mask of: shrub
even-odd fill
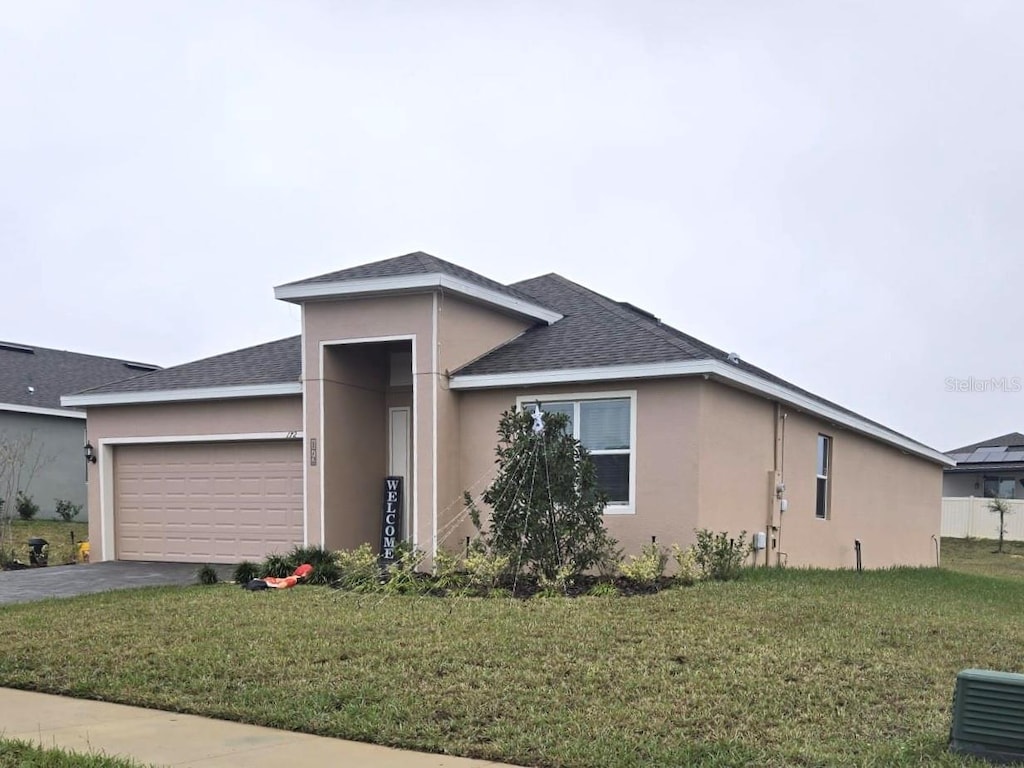
[[[425,552],[412,548],[408,543],[404,543],[396,549],[397,559],[385,568],[384,575],[386,579],[383,585],[383,592],[394,594],[412,594],[421,593],[430,587],[429,582],[423,579],[417,571],[425,556]]]
[[[566,431],[567,415],[558,413],[545,413],[536,433],[533,414],[513,408],[502,413],[498,427],[499,442],[496,449],[498,469],[494,480],[482,495],[482,501],[492,509],[488,529],[483,528],[480,509],[467,491],[464,496],[472,520],[485,547],[497,556],[506,557],[516,571],[523,569],[535,576],[553,580],[566,568],[578,575],[597,565],[615,543],[604,528],[603,511],[607,498],[598,488],[595,468],[588,451]]]
[[[337,584],[340,588],[356,591],[370,591],[377,588],[380,584],[381,578],[381,569],[378,557],[369,543],[365,543],[353,550],[342,550],[336,553],[336,561],[340,574]]]
[[[308,564],[316,568],[316,566],[327,563],[334,565],[336,556],[334,552],[319,545],[311,545],[309,546],[296,546],[288,553],[287,558],[292,566],[292,570],[303,564]]]
[[[674,544],[672,555],[676,565],[676,572],[674,576],[676,583],[685,586],[692,586],[698,579],[700,574],[693,547],[682,548]]]
[[[55,513],[59,518],[65,522],[72,522],[80,513],[82,509],[82,505],[73,503],[66,499],[55,499]]]
[[[331,585],[338,581],[341,576],[341,571],[336,561],[333,558],[328,560],[323,560],[315,564],[311,564],[313,569],[304,583],[310,584]]]
[[[283,578],[291,575],[297,566],[292,565],[290,558],[286,555],[274,554],[269,554],[263,561],[260,566],[261,573],[259,577],[266,577]]]
[[[463,564],[465,569],[468,586],[477,594],[487,595],[501,584],[509,574],[511,567],[511,558],[507,555],[502,555],[491,552],[481,545],[473,546]]]
[[[621,575],[637,586],[648,589],[656,587],[663,575],[668,561],[668,553],[654,542],[642,547],[641,554],[630,556],[629,560],[620,564],[619,568]]]
[[[219,583],[219,577],[215,568],[209,564],[205,564],[197,572],[197,579],[200,584],[205,585],[213,585]]]
[[[39,506],[34,502],[33,498],[22,491],[18,491],[16,498],[16,509],[21,519],[27,521],[33,519],[39,511]]]
[[[260,566],[255,562],[244,560],[236,565],[233,572],[233,581],[244,586],[254,579],[258,579],[262,575],[259,571]]]
[[[714,533],[707,529],[699,529],[694,547],[694,559],[704,578],[721,581],[733,580],[739,576],[745,560],[750,551],[750,545],[746,538],[746,531],[741,531],[738,537],[730,538],[727,532]]]
[[[439,549],[434,559],[433,578],[433,588],[445,593],[454,592],[460,592],[468,587],[469,579],[461,560],[443,549]]]
[[[538,575],[537,584],[538,588],[537,597],[556,597],[566,595],[573,584],[577,575],[570,564],[566,564],[558,570],[553,577],[549,577],[542,573]]]
[[[597,581],[587,592],[588,596],[599,597],[607,597],[618,596],[619,592],[615,585],[608,581]]]

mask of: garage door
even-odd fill
[[[260,560],[270,552],[284,552],[303,541],[303,494],[301,440],[262,442],[119,445],[114,453],[115,535],[116,558],[131,560],[232,563],[245,559]]]

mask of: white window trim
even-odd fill
[[[831,478],[833,446],[833,440],[832,436],[821,433],[817,433],[817,438],[826,438],[825,475],[818,474],[816,469],[815,498],[815,520],[827,521],[831,519]],[[817,515],[817,506],[818,480],[825,480],[824,493],[825,497],[824,504],[824,516]],[[817,460],[817,450],[818,446],[816,441],[816,462]]]
[[[637,390],[622,390],[620,391],[557,393],[542,393],[516,396],[517,409],[522,410],[524,406],[539,401],[560,402],[589,400],[630,399],[630,422],[629,503],[608,503],[604,510],[604,515],[636,515],[636,486],[637,442]],[[574,419],[574,432],[578,432],[578,420]]]
[[[189,443],[209,443],[290,440],[303,440],[304,432],[300,430],[293,431],[250,433],[113,437],[99,438],[98,443],[98,461],[97,470],[99,481],[100,511],[100,539],[102,551],[98,553],[95,549],[89,554],[93,562],[115,560],[114,457],[113,449],[119,445]]]

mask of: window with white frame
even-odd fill
[[[817,437],[816,495],[815,516],[820,519],[829,519],[829,483],[832,458],[832,437],[820,434]]]
[[[596,470],[598,487],[608,496],[607,512],[631,511],[634,500],[634,408],[635,398],[632,393],[614,393],[589,396],[585,395],[559,396],[519,397],[520,407],[532,412],[538,404],[543,412],[565,414],[568,418],[567,431],[589,451]]]

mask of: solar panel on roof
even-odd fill
[[[1024,450],[1017,450],[1015,451],[1009,451],[1004,455],[1004,460],[1011,462],[1024,461]]]

